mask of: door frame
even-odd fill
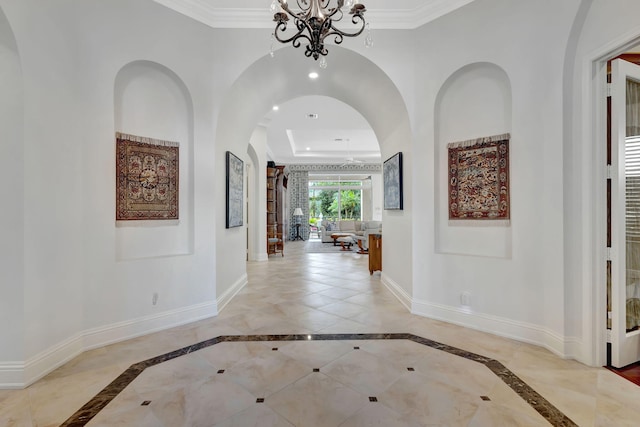
[[[582,111],[582,135],[589,141],[590,147],[582,152],[581,164],[583,169],[591,168],[582,172],[583,182],[582,186],[584,221],[583,236],[585,260],[589,260],[591,264],[585,262],[582,267],[583,279],[582,321],[583,331],[582,356],[585,362],[593,366],[605,366],[607,359],[608,330],[607,325],[606,265],[608,259],[606,226],[607,216],[607,151],[606,147],[607,129],[607,62],[640,43],[640,32],[615,39],[606,45],[586,56],[582,64],[582,75],[581,88],[584,95],[584,107]]]

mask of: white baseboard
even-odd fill
[[[24,382],[24,363],[20,362],[6,362],[0,365],[0,390],[4,389],[8,390],[13,389],[21,389],[25,387]]]
[[[0,389],[21,389],[30,385],[85,351],[186,324],[214,316],[218,314],[216,302],[208,302],[135,319],[85,331],[51,347],[24,362],[11,362],[0,364]]]
[[[389,289],[392,294],[410,311],[412,310],[412,297],[398,284],[394,281],[387,275],[383,272],[381,272],[381,281],[383,285]]]
[[[218,313],[215,302],[207,302],[143,317],[85,331],[82,335],[83,351],[89,350],[160,331],[216,316]]]
[[[454,324],[468,328],[543,347],[562,358],[570,358],[580,360],[582,345],[580,339],[573,337],[564,337],[551,330],[537,325],[492,315],[477,313],[460,308],[442,305],[414,299],[412,306],[412,313],[421,316]]]
[[[222,311],[227,304],[232,300],[234,296],[244,288],[248,283],[248,277],[246,273],[238,279],[228,290],[218,297],[217,302],[218,312]]]

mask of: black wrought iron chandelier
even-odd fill
[[[326,66],[325,56],[329,53],[324,45],[326,37],[333,37],[334,44],[341,44],[345,37],[355,37],[360,35],[368,26],[365,21],[364,14],[367,8],[356,0],[296,0],[299,9],[296,13],[290,9],[287,0],[273,0],[271,7],[276,25],[273,37],[280,42],[286,44],[291,42],[294,47],[298,48],[305,39],[308,43],[304,54],[308,57],[312,57],[317,61],[322,55],[321,64]],[[351,21],[357,27],[355,32],[345,32],[335,27],[334,23],[340,21],[344,15],[343,8],[350,9],[349,14],[353,15]],[[289,17],[293,18],[297,32],[289,37],[286,33]],[[369,48],[372,44],[370,31],[365,40],[365,45]]]

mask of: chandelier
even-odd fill
[[[355,37],[361,34],[368,25],[365,21],[364,14],[366,8],[356,0],[296,0],[299,11],[292,11],[289,6],[287,0],[272,0],[271,9],[274,14],[275,30],[272,36],[280,42],[286,44],[291,42],[295,48],[300,47],[302,41],[306,40],[307,44],[305,53],[306,57],[312,57],[316,60],[322,56],[321,65],[327,66],[325,57],[328,53],[324,43],[327,37],[333,37],[334,44],[341,44],[345,37]],[[351,22],[358,27],[354,32],[344,32],[333,25],[342,19],[344,14],[343,9],[350,9],[349,14],[353,15]],[[296,33],[289,37],[286,33],[289,17],[293,18],[296,29]],[[369,47],[373,44],[369,31],[365,40],[365,46]],[[271,52],[273,56],[273,46]]]

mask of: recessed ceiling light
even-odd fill
[[[308,75],[310,79],[317,79],[319,76],[320,75],[316,72],[310,72],[312,73],[308,73],[310,74]]]
[[[310,151],[312,149],[310,147],[306,147],[306,151]]]
[[[273,107],[273,111],[277,111],[279,110],[279,106],[275,105]]]

